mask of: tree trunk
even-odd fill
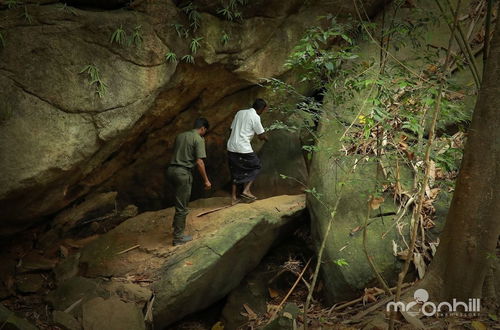
[[[493,258],[500,233],[500,178],[499,174],[500,164],[500,24],[498,23],[492,40],[489,57],[477,103],[476,104],[455,191],[437,253],[421,286],[427,289],[434,301],[448,301],[455,298],[465,301],[469,298],[480,298],[485,276],[490,272],[489,265]]]

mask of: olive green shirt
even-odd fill
[[[174,150],[170,164],[175,165],[182,166],[188,168],[193,168],[195,164],[197,159],[202,158],[206,158],[205,144],[204,140],[197,131],[193,129],[180,134],[176,137],[175,143]]]

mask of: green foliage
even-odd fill
[[[173,26],[178,36],[182,38],[188,38],[189,36],[189,31],[185,28],[183,24],[178,24],[179,23],[175,24],[171,24],[172,28]]]
[[[335,260],[334,263],[339,266],[342,267],[349,266],[349,263],[343,258],[342,258]]]
[[[226,32],[227,31],[223,31],[222,34],[221,38],[221,42],[223,45],[227,45],[228,41],[229,43],[230,37]]]
[[[165,58],[167,62],[172,63],[177,62],[177,57],[175,53],[173,52],[168,52],[165,56]]]
[[[32,24],[33,20],[33,18],[29,13],[27,7],[28,6],[24,6],[24,10],[22,14],[22,16],[25,20],[27,22],[30,24]]]
[[[203,38],[204,37],[199,37],[195,38],[192,38],[190,44],[190,49],[192,54],[196,54],[201,45],[200,43]]]
[[[9,9],[15,8],[22,4],[22,2],[18,0],[6,0],[5,3]]]
[[[115,42],[121,45],[123,45],[127,42],[127,38],[126,33],[123,28],[121,24],[120,27],[114,31],[111,37],[110,42],[111,43]]]
[[[140,47],[142,44],[143,40],[142,31],[142,26],[140,25],[138,25],[134,27],[131,37],[129,39],[129,43],[128,41],[129,46],[135,44],[136,47]]]
[[[241,20],[242,19],[241,6],[246,5],[247,1],[248,0],[231,0],[227,1],[221,1],[221,7],[217,10],[217,14],[221,15],[223,18],[229,21]]]
[[[95,85],[95,92],[99,95],[97,96],[102,97],[106,94],[107,90],[107,86],[101,79],[99,70],[95,65],[91,64],[90,64],[86,66],[80,71],[80,74],[87,73],[89,77],[90,81],[89,86]]]
[[[192,55],[188,54],[186,55],[185,55],[180,59],[183,61],[187,63],[194,64],[195,62],[194,57]]]
[[[59,4],[58,7],[59,10],[68,12],[74,15],[74,16],[78,16],[77,11],[76,13],[75,9],[70,6],[66,6],[68,5],[65,3],[61,4]]]
[[[135,45],[136,47],[140,47],[143,41],[142,30],[142,26],[140,25],[135,26],[130,36],[128,38],[125,30],[121,24],[120,27],[115,30],[111,36],[110,43],[116,43],[120,45],[125,45],[129,46]]]
[[[182,9],[182,10],[188,17],[188,19],[190,23],[190,28],[193,32],[197,31],[201,24],[201,14],[199,13],[197,5],[194,5],[193,2],[188,2]]]

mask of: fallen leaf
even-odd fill
[[[362,227],[358,226],[354,228],[353,228],[350,233],[350,235],[352,235],[360,230],[361,228]]]
[[[224,328],[224,326],[222,322],[220,321],[218,321],[218,322],[214,324],[211,328],[211,330],[223,330]]]
[[[253,320],[257,319],[258,316],[257,315],[247,304],[243,304],[243,306],[246,312],[249,319],[249,320]]]
[[[189,261],[186,261],[185,264],[186,265],[190,266],[194,264],[193,263]]]
[[[61,245],[60,247],[60,251],[61,255],[65,258],[67,258],[69,254],[69,252],[67,248],[65,246]]]
[[[372,197],[370,201],[370,207],[374,210],[378,209],[383,202],[384,202],[384,198],[382,197]]]
[[[275,298],[279,296],[279,293],[275,290],[271,288],[268,288],[269,293],[270,297],[274,299]]]
[[[479,321],[472,321],[471,326],[472,324],[472,327],[476,330],[487,330],[487,327],[484,325],[485,324]]]
[[[429,165],[429,186],[433,186],[435,181],[436,173],[436,165],[434,161],[430,160]]]
[[[413,254],[415,255],[414,256],[413,261],[418,272],[418,274],[421,280],[424,277],[426,269],[426,265],[421,254],[417,252]]]
[[[396,256],[398,256],[398,247],[397,243],[393,240],[392,241],[393,255]]]

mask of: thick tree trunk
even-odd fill
[[[490,53],[478,100],[475,108],[462,163],[455,191],[437,253],[422,284],[429,291],[433,300],[467,299],[480,297],[484,280],[489,271],[490,262],[495,253],[496,244],[500,234],[500,178],[499,174],[500,164],[500,24],[498,24],[491,44]]]

